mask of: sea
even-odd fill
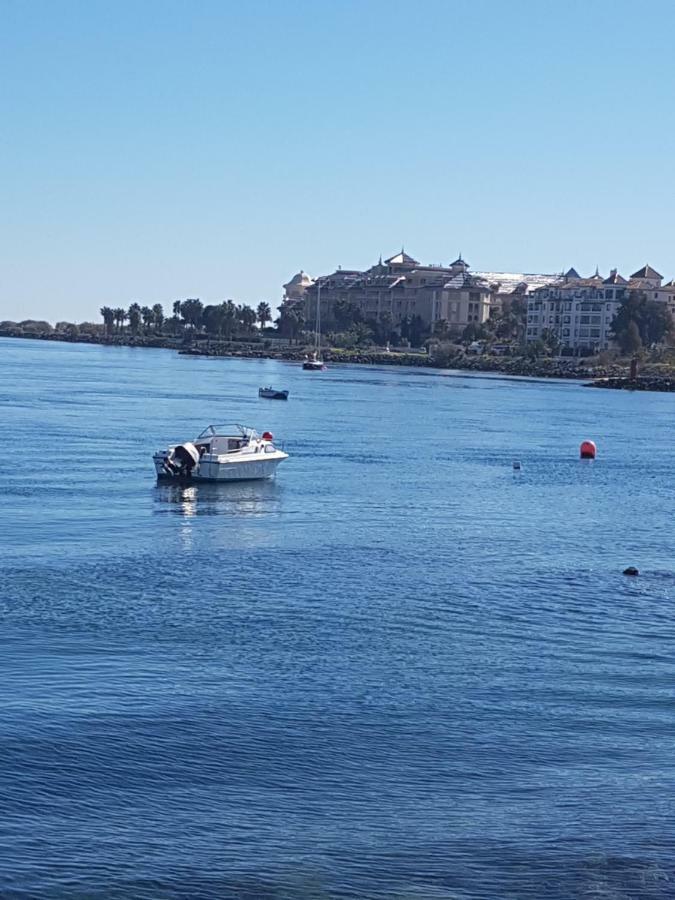
[[[0,339],[0,402],[3,442],[0,465],[0,898],[178,900],[332,900],[336,898],[411,900],[652,900],[675,897],[675,395],[590,389],[577,382],[539,381],[418,368],[333,365],[319,374],[280,361],[197,358],[170,351]],[[157,484],[151,453],[220,422],[238,422],[272,432],[290,455],[274,481],[223,485]],[[258,399],[259,386],[289,389],[288,402]],[[584,438],[598,444],[594,462],[578,458]],[[621,574],[629,564],[641,570],[635,579]]]

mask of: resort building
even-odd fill
[[[445,320],[451,332],[460,333],[469,323],[482,324],[489,318],[491,306],[491,294],[489,286],[483,279],[469,272],[469,265],[459,256],[451,265],[423,265],[403,250],[399,253],[363,271],[338,268],[333,274],[321,276],[305,287],[303,293],[305,318],[309,321],[315,317],[317,299],[320,291],[322,320],[328,322],[335,321],[335,305],[343,301],[357,308],[364,320],[387,321],[396,329],[404,319],[419,317],[427,328],[431,328],[436,321]],[[290,301],[289,290],[286,294]]]
[[[644,291],[649,299],[667,302],[672,310],[675,299],[675,286],[672,282],[662,287],[662,276],[647,264],[626,280],[614,268],[606,279],[597,272],[591,278],[583,278],[573,267],[552,283],[535,289],[528,299],[527,320],[527,341],[533,341],[544,338],[551,334],[556,338],[561,351],[580,355],[596,353],[609,348],[613,339],[611,324],[622,302],[632,290]]]

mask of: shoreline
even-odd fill
[[[577,359],[561,360],[548,358],[531,359],[509,356],[467,355],[452,357],[443,363],[428,354],[414,351],[346,350],[335,348],[325,348],[322,354],[326,362],[339,364],[417,367],[545,379],[585,381],[585,386],[610,389],[675,392],[675,375],[643,373],[634,380],[630,379],[627,366],[618,364],[590,367]],[[107,337],[91,334],[69,335],[62,333],[19,333],[0,330],[0,337],[119,347],[172,350],[181,355],[228,358],[270,359],[291,362],[303,362],[307,352],[305,346],[263,346],[263,342],[197,340],[190,342],[181,337],[151,335],[141,336],[114,335]]]

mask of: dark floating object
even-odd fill
[[[513,463],[513,469],[517,471],[521,469],[521,464],[519,460],[514,460]]]
[[[597,449],[596,445],[593,441],[589,440],[584,440],[580,446],[580,459],[595,459],[597,453]]]
[[[636,567],[632,566],[628,566],[623,572],[623,575],[628,576],[637,576],[639,575],[639,571]]]
[[[278,390],[271,387],[267,387],[265,388],[259,388],[259,397],[269,399],[288,400],[289,390]]]

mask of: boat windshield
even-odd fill
[[[198,435],[197,440],[201,440],[213,437],[244,437],[248,438],[255,437],[256,433],[254,429],[235,423],[227,423],[229,424],[210,425]]]

